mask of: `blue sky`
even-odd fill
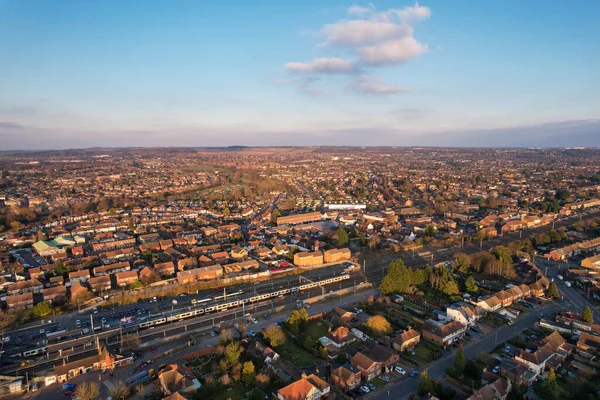
[[[593,146],[600,146],[600,1],[429,1],[415,2],[382,1],[370,3],[334,1],[94,1],[0,1],[0,149],[66,148],[100,146],[316,145]]]

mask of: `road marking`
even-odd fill
[[[115,385],[110,381],[105,381],[103,382],[106,387],[107,387],[109,391],[112,391],[114,389]]]

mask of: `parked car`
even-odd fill
[[[76,384],[70,383],[66,383],[64,384],[63,385],[63,390],[67,390],[74,391],[75,387],[76,389]]]
[[[515,320],[509,319],[507,324],[510,325],[514,325],[514,321]]]
[[[394,369],[396,372],[402,375],[405,375],[406,373],[406,371],[402,368],[400,366],[396,366]]]
[[[374,384],[370,383],[367,384],[367,385],[371,391],[375,391],[376,390],[376,386]]]
[[[498,365],[496,366],[492,369],[492,373],[497,374],[499,371],[499,367]]]
[[[365,385],[364,385],[360,387],[360,390],[365,393],[369,393],[370,391],[369,387],[368,387]]]
[[[251,320],[254,324],[258,324],[258,320],[257,319],[253,317]]]
[[[511,349],[511,348],[510,346],[506,346],[503,351],[506,353],[510,353]]]
[[[255,337],[256,335],[257,334],[253,331],[249,331],[247,335],[250,337]]]

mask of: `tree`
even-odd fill
[[[100,394],[100,387],[98,383],[94,382],[84,382],[79,384],[76,389],[74,395],[78,400],[95,400],[99,398]]]
[[[315,343],[311,336],[309,335],[307,335],[304,340],[303,345],[306,349],[313,349],[315,344]]]
[[[419,395],[423,396],[434,392],[435,390],[435,386],[433,381],[429,375],[427,370],[425,368],[420,374],[420,375],[417,387]]]
[[[390,323],[388,322],[386,318],[380,315],[375,315],[370,317],[365,324],[366,327],[377,336],[381,336],[392,332],[392,328]]]
[[[465,287],[468,293],[476,293],[479,289],[477,285],[473,276],[471,276],[473,275],[469,276],[465,282]]]
[[[453,280],[449,280],[443,287],[442,292],[443,290],[443,293],[450,296],[459,294],[460,293],[460,289],[458,284]]]
[[[289,317],[286,322],[290,331],[295,335],[299,334],[303,327],[306,327],[308,320],[308,315],[305,309],[301,308],[300,310],[294,310]]]
[[[52,308],[51,307],[48,303],[44,302],[39,303],[33,307],[31,311],[34,316],[38,317],[42,317],[51,313],[52,312]]]
[[[268,374],[261,372],[256,375],[255,380],[256,384],[260,387],[264,387],[268,385],[270,381],[270,378]]]
[[[138,280],[134,280],[130,285],[130,289],[138,289],[143,287],[144,285]]]
[[[123,348],[130,348],[135,347],[140,345],[141,341],[139,337],[135,334],[124,334],[122,338],[122,344]]]
[[[343,246],[347,244],[349,240],[349,238],[348,234],[344,228],[340,227],[339,227],[336,232],[336,237],[338,245],[339,246]]]
[[[270,325],[265,328],[263,334],[264,338],[268,340],[269,344],[274,347],[280,346],[286,342],[286,336],[284,331],[279,327],[275,325]]]
[[[369,239],[368,241],[368,245],[370,249],[374,249],[380,246],[381,238],[380,236],[376,234],[372,234]]]
[[[381,284],[381,291],[383,294],[402,293],[407,291],[413,280],[413,273],[412,268],[406,267],[401,259],[393,261],[389,264],[388,271]]]
[[[281,216],[280,212],[278,209],[274,209],[271,213],[270,219],[273,224],[276,224],[277,222],[277,218]]]
[[[546,296],[550,298],[556,298],[560,297],[560,295],[558,291],[556,283],[553,280],[549,285],[546,291]]]
[[[582,314],[581,315],[582,320],[589,323],[593,323],[594,321],[592,312],[589,306],[586,306],[583,310]]]
[[[78,294],[74,297],[72,297],[71,301],[74,306],[78,307],[80,306],[91,299],[92,295],[89,291],[85,291]]]
[[[454,362],[454,366],[456,370],[457,374],[462,375],[464,372],[466,364],[466,358],[464,352],[463,346],[461,344],[457,349]]]
[[[364,232],[361,232],[359,236],[359,241],[360,239],[361,246],[365,246],[367,244],[367,240]]]
[[[248,361],[243,364],[242,377],[242,381],[248,386],[252,385],[255,379],[255,367],[252,361]]]
[[[560,392],[559,392],[556,380],[556,375],[554,369],[550,368],[548,372],[546,380],[542,383],[541,388],[541,393],[542,397],[546,400],[558,400],[560,397]]]
[[[120,380],[115,384],[113,385],[111,389],[109,389],[109,393],[112,398],[116,400],[119,399],[128,397],[130,392],[129,387],[121,380]]]
[[[435,236],[436,232],[436,228],[432,225],[427,225],[423,232],[423,236],[431,237]]]
[[[454,259],[453,257],[454,261],[455,268],[459,271],[463,273],[467,272],[471,264],[471,258],[468,254],[460,252],[456,253],[455,252]]]
[[[241,355],[243,351],[243,348],[236,342],[232,342],[226,346],[225,351],[225,358],[229,366],[234,365],[238,362]]]

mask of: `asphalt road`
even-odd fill
[[[464,351],[467,358],[474,358],[481,352],[490,352],[500,343],[504,342],[524,330],[530,327],[538,320],[537,315],[541,312],[547,314],[551,314],[557,311],[570,309],[569,304],[559,304],[555,302],[550,302],[539,306],[519,317],[512,326],[506,325],[500,328],[494,330],[482,337],[474,339],[464,346]],[[407,399],[411,394],[416,393],[419,377],[417,376],[403,381],[390,384],[379,390],[363,396],[364,399],[375,399],[379,400],[396,399]],[[446,368],[454,363],[454,352],[445,352],[443,357],[433,363],[427,368],[430,376],[435,380],[445,377]]]

